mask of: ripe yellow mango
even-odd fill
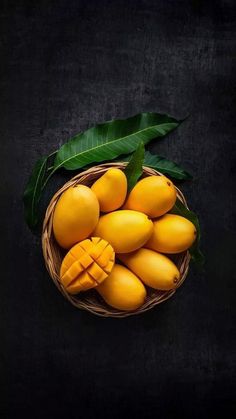
[[[179,253],[184,251],[188,249],[192,245],[196,238],[197,232],[194,224],[187,219],[181,216],[173,214],[166,214],[154,222],[154,227],[153,232],[151,237],[145,246],[151,249],[161,252],[171,254]]]
[[[143,246],[151,236],[153,228],[153,223],[146,215],[140,212],[128,210],[119,210],[101,216],[95,229],[93,235],[103,238],[109,242],[117,253],[127,253],[135,250]]]
[[[66,248],[70,248],[76,243],[88,237],[94,229],[99,219],[99,203],[97,197],[91,189],[83,185],[78,185],[69,188],[61,195],[56,205],[53,217],[53,230],[55,238],[61,247]]]
[[[146,290],[144,286],[137,276],[125,267],[117,264],[115,264],[113,269],[107,279],[100,285],[96,289],[106,302],[108,304],[113,307],[117,309],[124,310],[134,310],[142,305],[146,297]]]
[[[176,287],[178,281],[180,277],[180,273],[175,265],[170,259],[163,255],[154,251],[144,248],[143,248],[129,254],[122,254],[118,255],[118,259],[119,259],[133,272],[141,279],[144,284],[152,288],[162,290],[170,290]]]
[[[159,217],[164,214],[168,211],[174,206],[176,199],[176,190],[173,184],[169,179],[164,176],[148,176],[148,177],[141,179],[134,187],[131,191],[124,206],[125,209],[136,210],[144,213],[151,218]]]
[[[97,237],[92,237],[91,239],[87,239],[79,243],[72,247],[63,259],[60,270],[60,280],[64,287],[70,294],[74,294],[96,287],[106,279],[110,273],[113,267],[115,258],[114,250],[108,242]]]
[[[92,185],[91,189],[96,195],[98,199],[100,206],[100,210],[103,212],[110,212],[115,210],[121,207],[125,200],[127,192],[127,179],[123,171],[119,169],[115,168],[111,168]]]

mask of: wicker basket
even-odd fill
[[[108,163],[95,166],[75,176],[60,189],[53,197],[47,209],[43,225],[42,242],[43,253],[47,270],[59,290],[72,304],[78,308],[87,310],[97,315],[105,317],[114,317],[119,318],[141,313],[149,310],[156,305],[168,299],[174,294],[176,289],[169,291],[158,291],[147,287],[147,297],[143,305],[134,311],[127,312],[115,309],[107,305],[96,291],[92,290],[79,294],[75,296],[68,294],[59,281],[59,274],[61,263],[66,251],[60,248],[53,236],[52,222],[55,206],[61,194],[70,187],[79,184],[83,184],[89,186],[105,172],[111,167],[116,167],[124,170],[126,163]],[[176,288],[182,284],[186,277],[188,272],[190,258],[189,251],[180,254],[175,257],[175,262],[180,271],[180,279]],[[158,175],[162,176],[162,174],[150,168],[144,167],[143,176]],[[186,200],[180,190],[176,188],[178,198],[187,206]]]

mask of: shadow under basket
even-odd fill
[[[43,225],[42,238],[42,245],[44,258],[47,269],[56,286],[66,299],[70,301],[75,307],[89,311],[94,314],[105,317],[113,317],[120,318],[141,313],[150,309],[168,299],[175,293],[176,289],[180,287],[184,281],[187,275],[189,267],[190,256],[188,251],[182,253],[174,256],[174,261],[180,272],[180,279],[175,289],[168,291],[161,291],[152,289],[147,286],[147,296],[143,305],[136,310],[128,312],[109,307],[95,289],[80,293],[76,295],[69,295],[60,282],[59,275],[61,263],[63,258],[67,252],[58,245],[53,234],[52,224],[53,216],[56,204],[62,193],[70,187],[79,184],[90,186],[111,167],[119,168],[123,170],[127,163],[108,163],[95,166],[75,176],[62,187],[53,197],[47,209]],[[147,167],[143,167],[143,177],[154,175],[157,176],[163,176],[162,174],[153,169]],[[181,191],[176,187],[177,196],[183,203],[187,207],[186,201]]]

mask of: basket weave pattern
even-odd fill
[[[176,256],[175,262],[180,272],[180,279],[175,289],[170,291],[159,291],[147,287],[147,297],[143,305],[136,310],[127,312],[115,309],[107,305],[97,292],[93,290],[82,292],[75,296],[68,294],[60,282],[59,275],[61,263],[66,251],[59,246],[55,240],[53,233],[52,224],[54,210],[57,202],[63,192],[70,187],[79,184],[83,184],[87,186],[91,186],[93,182],[105,173],[109,168],[114,167],[124,169],[126,165],[125,163],[108,163],[95,166],[75,176],[60,189],[53,197],[46,211],[43,227],[42,236],[42,245],[44,258],[47,270],[59,290],[72,304],[78,308],[87,310],[97,315],[105,317],[114,317],[119,318],[141,313],[146,311],[168,299],[174,294],[177,288],[181,286],[187,275],[189,266],[190,256],[188,251],[182,253]],[[151,168],[143,167],[143,177],[154,175],[158,175],[162,176],[162,174]],[[183,203],[187,207],[186,201],[181,191],[176,187],[178,197]]]

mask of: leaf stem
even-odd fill
[[[42,186],[42,190],[45,188],[48,182],[54,173],[55,173],[58,168],[57,166],[56,168],[53,169],[55,170],[52,170],[46,178]],[[53,166],[51,167],[53,168]]]
[[[53,152],[48,155],[48,159],[49,158],[58,152],[58,150],[57,150]]]
[[[51,177],[55,172],[57,168],[58,167],[54,168],[54,165],[51,166],[47,168],[47,172],[49,172],[51,170],[52,170],[51,173],[49,173],[48,177],[45,180],[42,186],[42,191],[46,186],[46,185]],[[57,150],[48,155],[48,159],[54,155],[59,151]]]

